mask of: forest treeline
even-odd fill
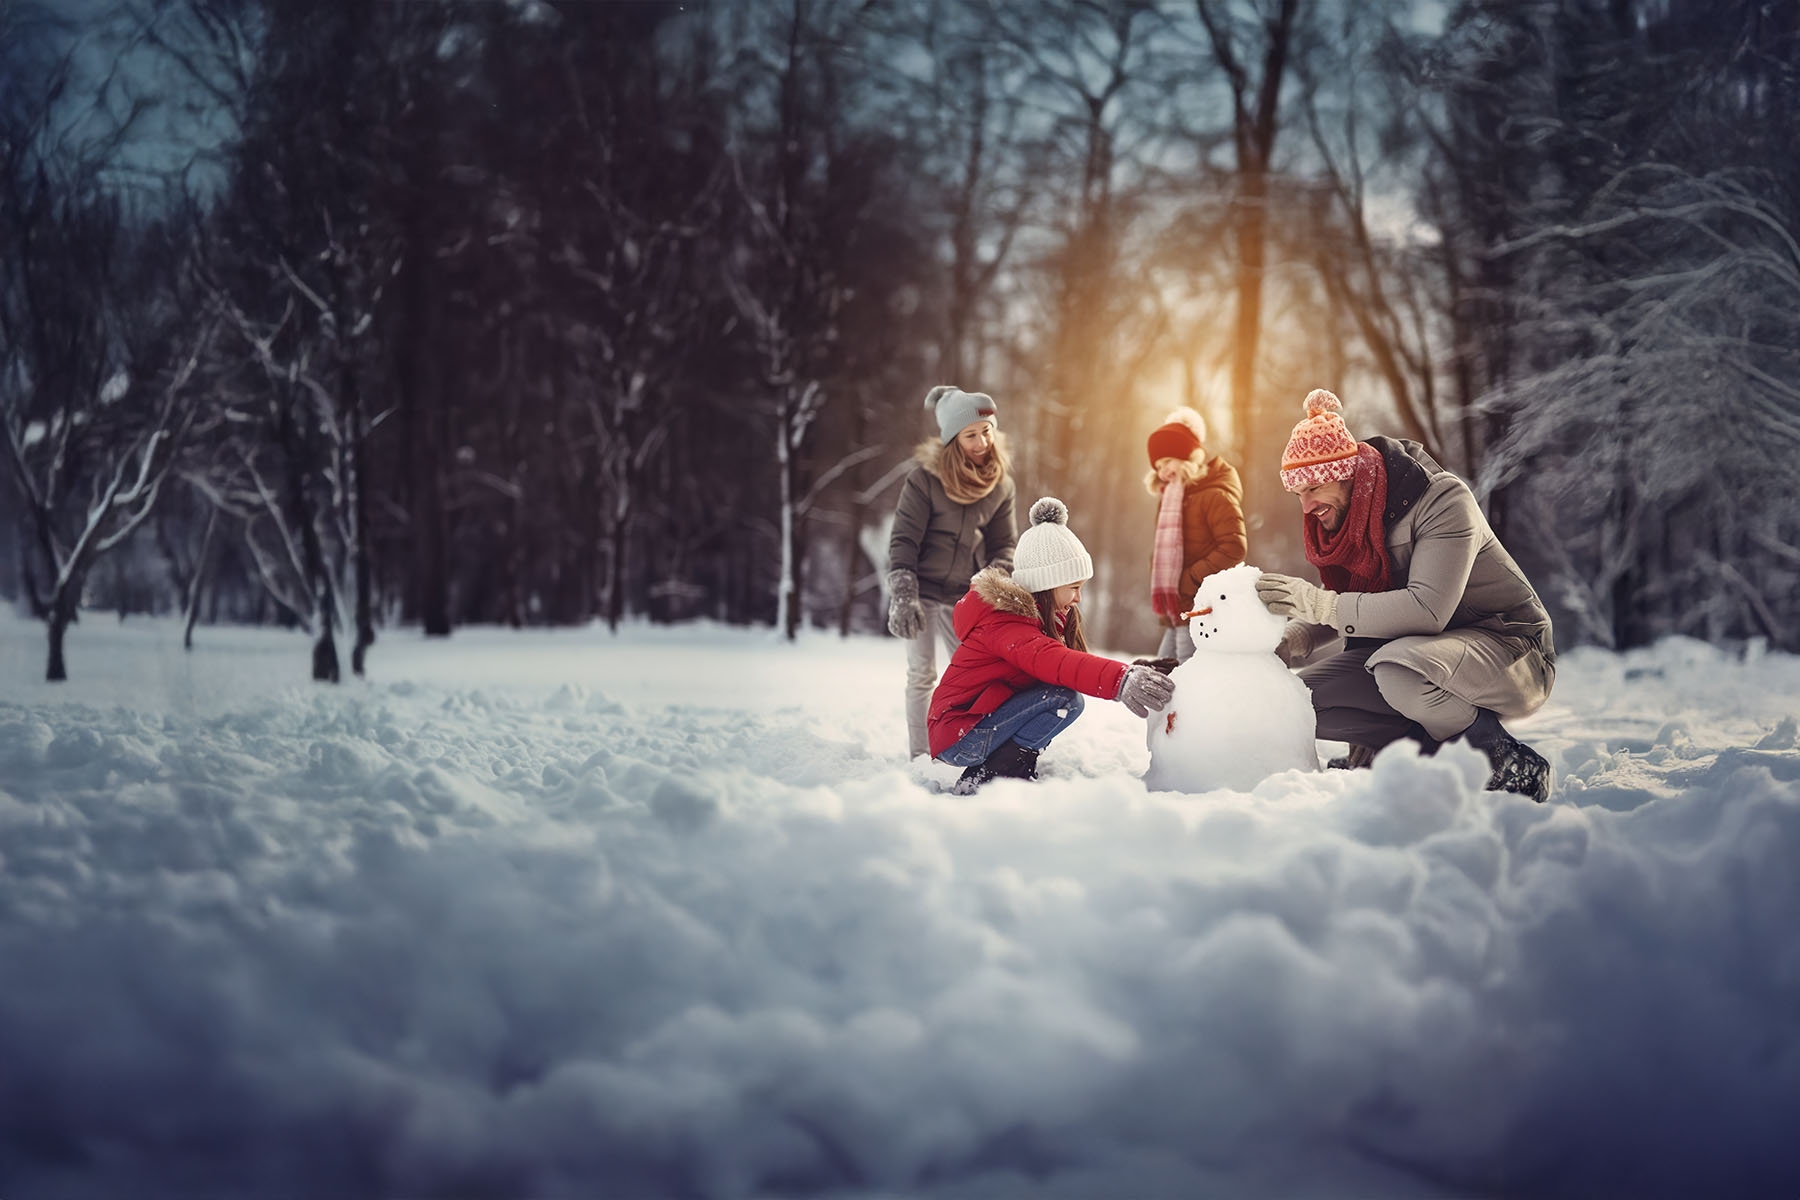
[[[1467,478],[1554,611],[1560,644],[1638,645],[1671,633],[1800,647],[1800,510],[1793,501],[1800,425],[1800,6],[1736,0],[1365,0],[717,0],[700,2],[121,0],[74,22],[53,2],[0,4],[0,587],[47,626],[49,677],[62,676],[64,632],[83,610],[183,612],[190,621],[285,621],[313,634],[315,678],[359,670],[380,629],[696,619],[871,631],[882,628],[881,566],[898,475],[930,426],[919,401],[939,381],[994,394],[1024,498],[1057,493],[1098,563],[1087,616],[1097,644],[1137,651],[1153,645],[1144,437],[1174,404],[1194,405],[1246,480],[1252,562],[1299,569],[1299,511],[1275,479],[1277,453],[1311,386],[1337,390],[1353,431],[1414,437]]]

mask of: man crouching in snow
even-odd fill
[[[1413,442],[1377,437],[1359,443],[1349,436],[1335,394],[1318,388],[1306,397],[1306,418],[1296,425],[1283,455],[1281,482],[1302,501],[1306,558],[1319,569],[1323,589],[1296,577],[1264,573],[1256,586],[1269,611],[1292,618],[1276,651],[1289,666],[1300,664],[1340,634],[1346,639],[1343,651],[1299,671],[1313,695],[1318,737],[1351,743],[1350,755],[1332,766],[1364,766],[1379,748],[1404,736],[1418,740],[1429,753],[1444,741],[1462,740],[1484,752],[1493,768],[1488,787],[1546,800],[1550,784],[1547,760],[1503,729],[1499,717],[1525,717],[1545,703],[1555,679],[1555,656],[1549,615],[1528,580],[1491,530],[1467,485]]]
[[[1029,527],[1018,539],[1011,575],[999,567],[980,571],[953,610],[954,631],[961,641],[930,700],[928,727],[931,753],[937,760],[966,769],[953,790],[967,795],[994,776],[1035,779],[1038,754],[1083,711],[1082,694],[1121,701],[1140,718],[1165,707],[1174,692],[1173,682],[1150,666],[1126,664],[1087,652],[1078,611],[1081,589],[1094,572],[1091,558],[1067,524],[1067,508],[1060,500],[1047,496],[1031,505]]]

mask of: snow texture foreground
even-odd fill
[[[1565,655],[1553,704],[1518,729],[1552,757],[1561,784],[1550,805],[1480,791],[1486,767],[1472,751],[1388,752],[1370,772],[1281,773],[1249,793],[1147,793],[1142,725],[1116,705],[1096,704],[1044,757],[1046,779],[948,796],[949,768],[905,765],[899,646],[814,636],[794,646],[714,628],[535,634],[463,631],[444,645],[390,632],[364,685],[304,687],[306,647],[297,637],[215,629],[185,658],[173,625],[88,619],[71,633],[68,688],[41,686],[41,627],[0,620],[0,1196],[995,1197],[1774,1195],[1800,1189],[1800,751],[1800,662],[1673,641],[1647,653]]]

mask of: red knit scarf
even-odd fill
[[[1386,468],[1380,453],[1367,443],[1358,443],[1357,471],[1353,477],[1350,505],[1346,517],[1335,533],[1327,533],[1316,517],[1308,516],[1303,524],[1306,559],[1319,569],[1322,586],[1336,592],[1379,592],[1391,589],[1392,572],[1383,523],[1387,490]]]

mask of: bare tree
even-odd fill
[[[1564,593],[1589,639],[1621,647],[1647,640],[1659,609],[1679,622],[1709,619],[1705,608],[1681,604],[1681,595],[1715,597],[1723,580],[1737,615],[1728,626],[1759,631],[1780,647],[1797,644],[1781,611],[1791,611],[1792,558],[1766,549],[1792,540],[1792,513],[1756,501],[1757,494],[1792,494],[1800,449],[1800,359],[1788,336],[1800,294],[1800,235],[1766,176],[1694,175],[1664,163],[1630,168],[1599,199],[1591,220],[1543,228],[1496,249],[1510,255],[1629,236],[1636,249],[1659,248],[1651,266],[1592,284],[1579,302],[1584,352],[1494,390],[1488,402],[1509,414],[1509,436],[1494,448],[1484,486],[1501,487],[1524,480],[1561,499],[1554,511],[1538,510],[1548,532],[1579,559],[1564,578]],[[1722,631],[1703,627],[1690,631],[1718,637]]]
[[[1233,187],[1231,219],[1236,271],[1231,371],[1232,418],[1240,440],[1240,453],[1247,461],[1265,458],[1263,431],[1258,423],[1257,374],[1263,319],[1263,299],[1268,240],[1270,191],[1278,137],[1284,128],[1283,99],[1296,44],[1313,0],[1193,0],[1195,13],[1205,31],[1210,54],[1209,75],[1214,68],[1224,79],[1229,99]],[[1249,495],[1259,490],[1260,477],[1254,473],[1246,480]]]
[[[189,382],[212,333],[203,313],[186,314],[185,325],[171,320],[181,301],[164,303],[164,288],[128,295],[129,269],[146,244],[109,176],[146,105],[139,99],[116,105],[112,79],[104,80],[87,106],[68,107],[77,71],[73,49],[49,57],[12,62],[0,134],[0,255],[9,265],[0,289],[0,423],[9,473],[22,501],[32,553],[26,558],[25,587],[31,609],[48,625],[47,679],[65,680],[64,639],[95,561],[124,542],[150,516],[195,410]],[[166,289],[180,289],[188,244],[182,241],[169,256]]]
[[[1579,639],[1624,648],[1673,632],[1718,639],[1757,634],[1790,646],[1797,571],[1793,507],[1768,500],[1793,493],[1797,427],[1791,415],[1800,373],[1790,338],[1800,270],[1791,73],[1784,65],[1800,42],[1800,18],[1743,5],[1472,4],[1456,13],[1433,67],[1445,114],[1432,178],[1455,286],[1468,298],[1470,341],[1458,343],[1489,439],[1480,484],[1491,505],[1504,496],[1522,546],[1533,553],[1560,622]]]
[[[857,36],[852,6],[832,0],[789,0],[750,31],[739,65],[758,99],[739,134],[732,160],[737,199],[744,216],[741,242],[728,256],[723,280],[753,345],[755,369],[772,427],[777,475],[777,627],[791,640],[800,628],[810,461],[815,424],[831,397],[829,356],[845,291],[839,232],[867,199],[844,190],[853,134],[841,120],[847,61],[837,53],[841,41]]]
[[[1026,64],[1026,99],[1034,121],[1029,135],[1042,140],[1042,196],[1022,247],[1026,256],[1012,302],[1032,316],[1029,331],[1011,344],[1016,375],[1010,395],[1032,399],[1011,428],[1029,435],[1030,468],[1021,472],[1069,501],[1104,554],[1117,563],[1131,562],[1150,525],[1139,520],[1128,475],[1122,478],[1117,464],[1130,461],[1145,418],[1139,390],[1173,326],[1164,288],[1144,284],[1154,271],[1160,178],[1156,165],[1163,146],[1170,64],[1161,38],[1166,28],[1154,4],[1132,0],[1103,4],[985,0],[982,8],[993,36]],[[1127,573],[1110,570],[1088,604],[1095,637],[1114,638]]]
[[[1293,71],[1299,83],[1295,104],[1308,131],[1315,174],[1306,187],[1309,220],[1297,223],[1335,318],[1350,324],[1364,364],[1386,388],[1404,435],[1419,441],[1439,460],[1474,469],[1462,450],[1453,456],[1445,422],[1455,414],[1440,394],[1438,348],[1447,301],[1433,244],[1411,216],[1412,190],[1423,145],[1415,79],[1406,70],[1397,21],[1411,15],[1381,4],[1346,5],[1331,30],[1329,49],[1296,58]]]

